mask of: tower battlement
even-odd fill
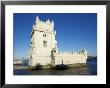
[[[43,31],[53,31],[54,27],[54,22],[49,20],[48,18],[46,21],[44,21],[40,20],[40,19],[37,15],[36,20],[33,26],[33,29]]]
[[[62,62],[66,65],[71,64],[82,63],[86,63],[87,57],[87,51],[84,49],[83,49],[79,52],[60,52],[57,47],[57,42],[55,38],[56,34],[56,31],[54,29],[54,22],[49,20],[48,18],[46,21],[39,20],[41,19],[37,16],[34,24],[32,28],[32,31],[30,35],[30,44],[29,59],[29,65],[32,66],[36,66],[37,64],[44,65],[49,65],[49,64],[53,66],[60,64],[62,64]]]

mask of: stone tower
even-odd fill
[[[30,44],[29,59],[29,65],[31,66],[35,66],[39,64],[42,65],[46,66],[44,65],[54,65],[54,59],[52,57],[52,52],[54,51],[51,51],[55,48],[57,48],[57,41],[55,39],[56,31],[54,31],[54,22],[49,20],[49,19],[45,21],[46,22],[40,20],[38,16],[37,15],[36,20],[32,28],[32,31],[30,35],[30,41],[31,39]]]

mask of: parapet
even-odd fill
[[[36,20],[34,24],[33,28],[35,28],[35,30],[47,31],[48,30],[49,31],[53,31],[54,25],[53,19],[51,22],[48,18],[46,21],[44,21],[40,20],[40,19],[37,15]],[[35,25],[36,27],[37,28],[34,27]]]
[[[73,52],[75,51],[69,52],[60,52],[62,51],[58,52],[58,54],[63,55],[84,55],[86,53],[82,52]]]

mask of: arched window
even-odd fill
[[[43,34],[43,37],[46,37],[46,34]]]

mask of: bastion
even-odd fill
[[[69,67],[74,67],[86,65],[87,55],[87,50],[84,48],[82,49],[78,52],[63,52],[59,51],[59,50],[57,46],[56,35],[56,31],[54,29],[54,21],[50,21],[48,18],[45,22],[41,20],[40,19],[37,15],[34,25],[33,23],[32,32],[30,34],[30,42],[29,59],[29,63],[28,63],[30,68],[40,67],[45,68],[52,68],[59,65],[65,65]]]

